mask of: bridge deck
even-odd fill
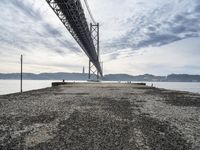
[[[102,71],[100,63],[98,57],[99,57],[96,50],[94,42],[92,38],[90,30],[88,25],[87,22],[80,0],[46,0],[49,5],[53,10],[63,24],[68,30],[89,58],[90,60],[94,65],[100,74],[102,75]]]
[[[22,94],[13,94],[4,96],[0,96],[0,149],[23,149],[23,148],[38,149],[114,149],[188,149],[192,147],[198,149],[200,148],[200,131],[199,127],[200,121],[200,100],[200,95],[188,93],[157,89],[140,85],[128,84],[103,84],[99,83],[91,84],[72,84],[28,92]]]

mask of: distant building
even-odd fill
[[[85,67],[83,65],[83,68],[82,73],[85,74]]]

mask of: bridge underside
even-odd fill
[[[101,66],[99,60],[98,54],[95,47],[92,37],[91,38],[91,33],[87,23],[86,19],[80,0],[46,0],[50,6],[64,25],[68,30],[80,46],[89,58],[92,63],[93,63],[100,75],[102,75],[102,71]]]

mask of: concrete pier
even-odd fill
[[[0,149],[53,149],[78,149],[103,149],[101,150],[110,149],[116,150],[127,149],[141,150],[156,149],[177,150],[200,149],[200,95],[187,92],[182,92],[160,89],[143,85],[129,84],[115,84],[95,83],[91,84],[85,83],[70,83],[55,87],[15,94],[0,96]]]

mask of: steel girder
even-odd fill
[[[90,29],[91,37],[92,37],[95,48],[97,51],[98,60],[100,63],[99,46],[99,23],[95,24],[90,23],[92,24],[90,24]],[[89,61],[89,70],[88,79],[90,79],[91,75],[91,73],[96,74],[97,74],[97,80],[99,79],[99,75],[100,75],[99,71],[96,69],[94,72],[93,68],[94,70],[92,63],[91,65],[91,61]],[[102,72],[101,77],[103,73],[103,69],[102,68]]]
[[[91,36],[91,33],[88,26],[86,19],[80,0],[46,0],[49,5],[53,10],[58,17],[74,38],[86,54],[94,65],[100,74],[102,75],[102,71],[100,63],[98,59],[98,57],[95,46],[94,45],[93,40]]]

